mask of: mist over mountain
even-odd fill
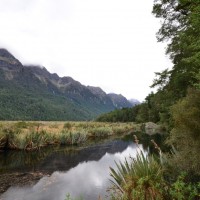
[[[132,106],[133,106],[137,105],[141,103],[139,100],[135,99],[129,99],[128,101],[130,102]]]
[[[32,65],[24,65],[5,49],[0,49],[0,120],[89,120],[93,119],[100,114],[120,108],[131,107],[132,105],[126,98],[121,95],[113,94],[106,94],[100,87],[87,86],[83,85],[79,82],[70,77],[60,77],[55,73],[50,73],[45,67]]]

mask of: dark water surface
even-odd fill
[[[42,178],[35,184],[31,186],[27,186],[19,187],[20,186],[11,187],[4,193],[0,197],[0,199],[5,200],[64,200],[67,193],[70,193],[72,197],[77,197],[82,196],[84,200],[96,200],[100,194],[103,198],[106,194],[106,191],[110,184],[109,167],[115,167],[114,161],[122,161],[126,158],[133,157],[136,155],[137,147],[131,140],[114,139],[112,140],[106,141],[99,144],[92,145],[88,147],[62,148],[50,148],[44,151],[31,153],[17,152],[13,154],[9,152],[5,153],[0,153],[0,165],[1,173],[18,172],[24,172],[28,173],[33,172],[39,172],[51,174]]]

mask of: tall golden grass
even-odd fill
[[[133,130],[137,126],[133,123],[112,123],[90,122],[39,122],[22,121],[18,122],[0,122],[0,149],[30,150],[38,150],[44,146],[53,145],[75,145],[83,143],[89,139],[98,138],[102,138],[118,134],[124,134]]]

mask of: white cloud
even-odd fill
[[[159,27],[159,23],[151,14],[153,1],[111,0],[56,0],[0,0],[0,22],[1,26],[0,39],[0,46],[7,48],[14,53],[16,57],[24,63],[30,63],[43,65],[52,72],[56,72],[62,76],[71,76],[84,84],[89,85],[99,86],[108,92],[113,92],[120,93],[129,98],[133,97],[142,100],[150,91],[149,86],[152,82],[155,71],[159,71],[169,66],[169,62],[164,54],[164,46],[156,42],[155,34]]]

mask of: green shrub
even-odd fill
[[[200,147],[200,97],[200,91],[196,90],[190,90],[187,96],[175,104],[171,109],[173,118],[174,126],[171,132],[169,137],[168,144],[172,145],[177,149],[178,153],[173,162],[180,171],[184,171],[195,174],[200,176],[200,161],[199,157]]]
[[[67,122],[66,122],[63,127],[65,129],[71,129],[73,127],[72,124],[73,123]]]
[[[200,193],[198,192],[200,189],[200,182],[196,184],[186,183],[185,179],[184,181],[186,175],[187,174],[183,173],[182,174],[178,176],[177,180],[172,184],[169,191],[171,198],[171,199],[176,200],[193,200],[199,198],[200,198]]]

